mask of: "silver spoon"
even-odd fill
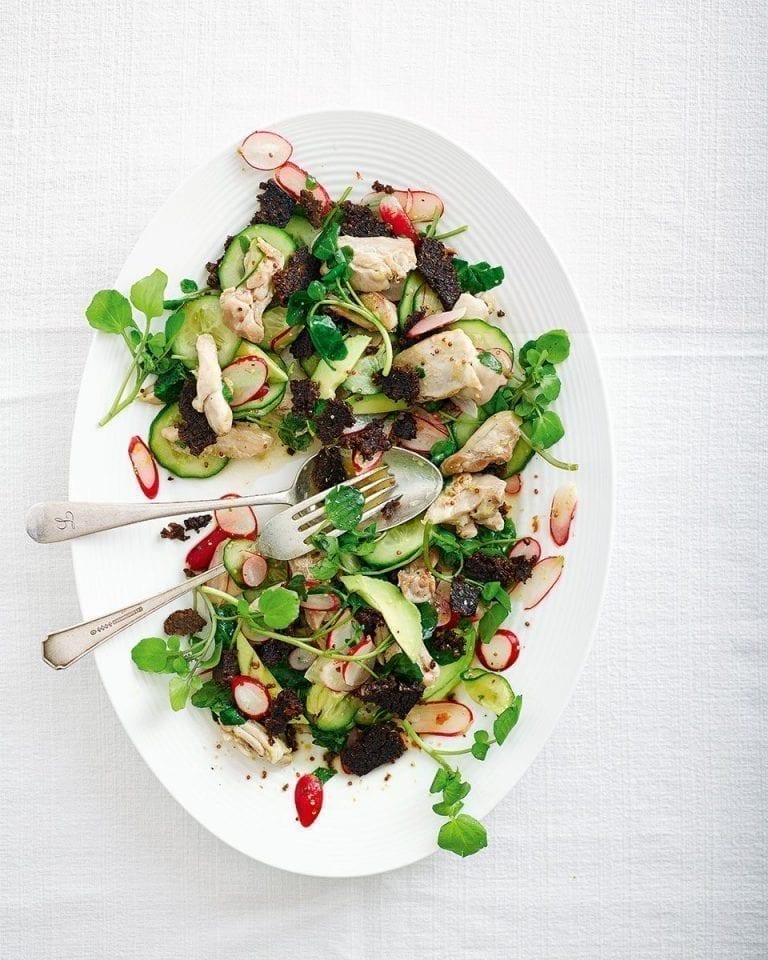
[[[286,490],[225,499],[173,502],[113,503],[70,502],[43,502],[33,505],[27,513],[25,522],[28,535],[38,543],[56,543],[148,520],[207,512],[239,506],[256,506],[282,504],[291,505],[301,502],[317,492],[312,483],[312,472],[314,456],[303,464],[292,486]],[[415,453],[394,447],[384,455],[384,461],[393,472],[400,488],[406,498],[415,485],[420,487],[431,478],[435,484],[441,475],[432,463]],[[401,507],[379,522],[380,531],[395,526],[410,518]]]

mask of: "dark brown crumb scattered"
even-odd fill
[[[402,681],[390,675],[381,678],[368,680],[358,689],[357,696],[364,701],[375,705],[393,715],[404,718],[420,699],[424,689],[422,684]]]
[[[344,216],[340,230],[342,235],[361,237],[370,237],[391,235],[391,228],[376,217],[373,211],[366,205],[354,203],[350,201],[344,201],[341,206],[344,212]]]
[[[498,310],[497,311],[497,317],[501,318],[505,316],[506,316],[506,314],[504,310],[500,309]]]
[[[292,648],[288,643],[274,638],[270,638],[259,645],[257,652],[260,659],[267,667],[274,666],[284,660],[290,652]]]
[[[209,524],[212,519],[212,514],[203,514],[201,515],[189,517],[184,519],[184,526],[187,531],[197,532]]]
[[[426,316],[426,310],[422,308],[412,312],[406,319],[403,325],[402,332],[400,339],[400,345],[405,348],[418,342],[421,338],[419,337],[408,337],[407,335],[414,325]]]
[[[315,351],[310,335],[306,327],[304,327],[297,337],[289,347],[289,351],[294,358],[299,361],[307,359],[313,355]]]
[[[322,200],[315,197],[311,191],[305,189],[300,192],[299,201],[304,210],[306,218],[314,228],[318,229],[322,227],[326,211],[326,207]]]
[[[350,773],[362,776],[385,763],[395,760],[405,752],[405,747],[396,724],[392,722],[385,722],[363,730],[355,744],[346,746],[341,752],[341,760],[345,770]]]
[[[459,298],[461,290],[451,254],[441,242],[430,238],[426,238],[421,242],[417,255],[417,267],[437,295],[446,310],[451,309]]]
[[[396,401],[402,400],[412,404],[418,399],[420,384],[420,377],[415,367],[405,366],[394,367],[387,376],[379,375],[377,379],[383,393],[389,398]]]
[[[211,428],[204,414],[194,409],[192,402],[196,395],[196,383],[192,380],[187,380],[183,385],[179,399],[179,408],[181,419],[178,425],[179,439],[188,447],[191,454],[198,457],[205,449],[216,441],[216,434]]]
[[[235,649],[223,649],[221,655],[220,660],[217,666],[213,668],[212,676],[215,682],[225,684],[229,684],[232,679],[240,674],[237,653]]]
[[[362,429],[346,435],[342,439],[343,445],[354,451],[364,460],[370,460],[377,452],[385,452],[391,448],[392,444],[382,427],[381,421],[373,420]]]
[[[531,577],[533,568],[536,562],[534,559],[521,556],[509,557],[511,568],[510,582],[516,583],[525,582]]]
[[[384,781],[387,782],[391,779],[391,773],[387,773],[384,778]]]
[[[166,618],[163,625],[164,632],[169,636],[173,635],[180,636],[190,636],[196,633],[206,625],[206,620],[192,608],[189,608],[175,611]]]
[[[506,585],[512,583],[523,582],[530,577],[533,565],[533,561],[521,556],[510,557],[498,556],[490,556],[481,552],[476,552],[468,557],[465,561],[464,572],[469,579],[484,583],[496,581]]]
[[[220,289],[220,284],[218,274],[219,267],[230,242],[234,239],[234,235],[230,235],[226,237],[224,244],[224,250],[221,255],[217,260],[208,262],[205,266],[207,273],[207,286],[212,289]]]
[[[320,261],[311,254],[308,248],[300,247],[290,258],[285,266],[274,275],[273,283],[275,296],[280,304],[286,305],[291,295],[296,292],[306,289],[310,282],[320,277]]]
[[[296,742],[296,730],[290,721],[302,715],[303,709],[302,703],[294,690],[286,689],[280,691],[272,702],[268,717],[262,721],[264,727],[271,736],[283,738],[290,748],[295,748]]]
[[[480,588],[467,582],[462,577],[457,577],[452,581],[451,585],[449,601],[451,610],[464,616],[473,616],[476,612],[480,597],[481,592]]]
[[[323,443],[331,443],[340,437],[344,429],[353,425],[355,419],[349,404],[340,400],[332,399],[327,401],[325,408],[316,421],[317,435]]]
[[[189,539],[183,525],[175,522],[171,522],[164,528],[160,531],[160,537],[164,539],[185,541]]]
[[[400,503],[402,496],[399,496],[387,502],[381,510],[381,516],[385,521],[389,521],[394,515]]]
[[[262,191],[259,197],[259,206],[250,223],[255,224],[265,224],[283,228],[292,215],[296,205],[295,200],[272,179],[259,184]]]
[[[281,787],[282,792],[287,792],[288,788],[289,790],[289,785],[290,784],[286,783]]]
[[[360,623],[366,636],[373,637],[377,629],[384,625],[385,621],[381,613],[377,610],[371,607],[361,605],[353,615],[353,619]]]
[[[415,417],[410,412],[404,412],[399,415],[393,423],[392,432],[397,439],[406,440],[415,439],[417,432],[417,425]]]
[[[260,775],[262,780],[267,778],[269,772],[265,769],[263,769]]]
[[[316,493],[342,483],[347,479],[343,464],[341,450],[335,446],[322,447],[313,460],[312,473],[312,483]]]
[[[448,629],[438,629],[429,641],[430,648],[434,651],[436,655],[443,654],[440,658],[444,663],[450,656],[455,661],[465,652],[465,640],[459,633],[454,630]]]
[[[392,194],[394,192],[394,188],[390,185],[386,184],[382,184],[378,179],[372,183],[371,187],[372,191],[377,192],[383,192],[388,194]]]
[[[313,415],[314,407],[319,397],[319,387],[315,382],[309,379],[302,380],[291,380],[290,383],[292,403],[291,411],[301,417],[308,418]]]
[[[250,774],[246,774],[245,777],[246,781],[250,781],[251,780],[251,776]]]

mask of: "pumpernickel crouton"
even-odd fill
[[[423,684],[412,682],[406,682],[390,675],[367,681],[359,688],[356,695],[365,702],[371,703],[385,711],[403,719],[420,699],[424,689]]]
[[[175,611],[166,618],[163,625],[164,632],[169,636],[190,636],[196,633],[206,625],[205,619],[192,608],[189,608]]]
[[[296,204],[293,198],[272,179],[259,184],[262,191],[259,197],[259,206],[250,222],[252,225],[263,224],[283,228],[294,213]]]
[[[293,293],[305,290],[312,281],[320,277],[320,261],[312,255],[307,247],[300,247],[290,258],[285,266],[274,275],[273,282],[274,295],[280,304],[285,306]]]
[[[396,724],[389,721],[371,727],[361,732],[356,742],[343,748],[340,755],[344,769],[350,773],[361,776],[386,763],[398,759],[405,751],[405,745]]]
[[[417,262],[418,268],[443,305],[446,310],[451,310],[461,294],[461,289],[452,256],[441,242],[430,238],[424,238],[417,253]]]

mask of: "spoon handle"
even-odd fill
[[[293,489],[234,498],[192,501],[149,503],[132,503],[48,502],[37,503],[30,508],[26,516],[26,529],[29,536],[38,543],[51,543],[67,541],[94,533],[148,520],[213,511],[238,506],[258,506],[272,504],[292,504],[296,502]]]
[[[43,661],[58,671],[68,667],[100,644],[143,619],[160,608],[225,571],[226,567],[222,563],[184,582],[146,599],[88,621],[49,634],[42,644]]]

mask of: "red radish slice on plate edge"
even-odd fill
[[[309,174],[292,162],[286,162],[275,172],[275,181],[298,201],[302,190],[308,190],[307,181]],[[325,209],[331,205],[331,199],[325,188],[318,184],[310,190],[313,197],[323,203]]]
[[[269,131],[254,131],[245,138],[240,146],[238,151],[248,165],[257,170],[273,170],[285,164],[291,157],[293,148],[289,141],[280,135]]]
[[[414,229],[412,224],[399,200],[393,195],[386,195],[379,204],[379,215],[384,223],[388,224],[396,236],[406,238],[418,244],[421,239]]]
[[[321,812],[323,800],[323,785],[319,778],[312,773],[302,775],[297,781],[294,793],[294,801],[300,824],[304,827],[309,827],[317,818]]]
[[[258,531],[258,525],[256,517],[252,509],[247,507],[234,507],[215,510],[215,518],[218,525],[229,537],[255,539]],[[239,494],[224,494],[221,499],[239,499]]]
[[[410,218],[414,222],[430,222],[434,219],[435,215],[442,216],[444,209],[444,204],[441,198],[435,194],[427,191],[415,190],[417,191],[409,191],[411,198],[411,205],[407,212]]]
[[[505,629],[499,629],[487,643],[479,641],[476,646],[476,651],[478,658],[487,669],[493,671],[504,671],[517,660],[520,650],[520,644],[518,638],[512,631]]]
[[[519,493],[522,487],[522,480],[519,474],[515,474],[506,481],[505,489],[506,495],[513,496]]]
[[[460,307],[449,311],[433,314],[418,321],[414,325],[407,330],[406,338],[415,338],[432,331],[440,329],[464,317],[467,308]],[[456,398],[452,399],[456,402]]]
[[[226,533],[217,526],[188,551],[186,558],[186,567],[195,572],[201,572],[210,568],[212,559],[218,545],[229,537]]]
[[[342,672],[345,681],[353,690],[361,685],[370,675],[369,671],[360,663],[355,661],[345,661]],[[365,638],[349,650],[350,655],[362,655],[370,653],[375,649],[374,642],[369,638]]]
[[[436,701],[430,703],[418,704],[409,713],[407,717],[417,734],[430,734],[449,737],[460,735],[466,732],[474,720],[472,712],[465,704],[454,701]]]
[[[148,499],[155,499],[159,489],[159,475],[156,463],[149,449],[142,439],[136,435],[131,438],[128,448],[128,453],[135,476],[142,491]]]
[[[261,585],[267,575],[268,567],[266,559],[262,556],[258,554],[254,554],[246,558],[243,564],[241,573],[242,579],[246,586],[251,588],[255,588]]]
[[[564,556],[550,556],[539,561],[534,567],[530,578],[522,583],[518,583],[510,593],[510,599],[514,602],[518,602],[527,610],[534,608],[546,597],[560,578],[564,564]]]
[[[269,711],[271,699],[267,688],[259,681],[250,677],[240,675],[233,678],[230,683],[233,697],[238,710],[245,716],[253,720],[261,720]]]
[[[228,381],[232,390],[232,398],[229,406],[237,407],[257,398],[264,387],[268,374],[268,369],[264,360],[258,357],[247,356],[237,359],[222,371],[222,377]]]
[[[575,515],[577,504],[577,492],[574,483],[566,483],[558,487],[553,497],[550,515],[550,531],[553,541],[559,546],[563,546],[568,540],[572,521]]]
[[[516,557],[521,556],[533,561],[535,564],[539,561],[541,554],[541,547],[538,541],[533,538],[523,538],[515,543],[509,552],[509,557]]]

